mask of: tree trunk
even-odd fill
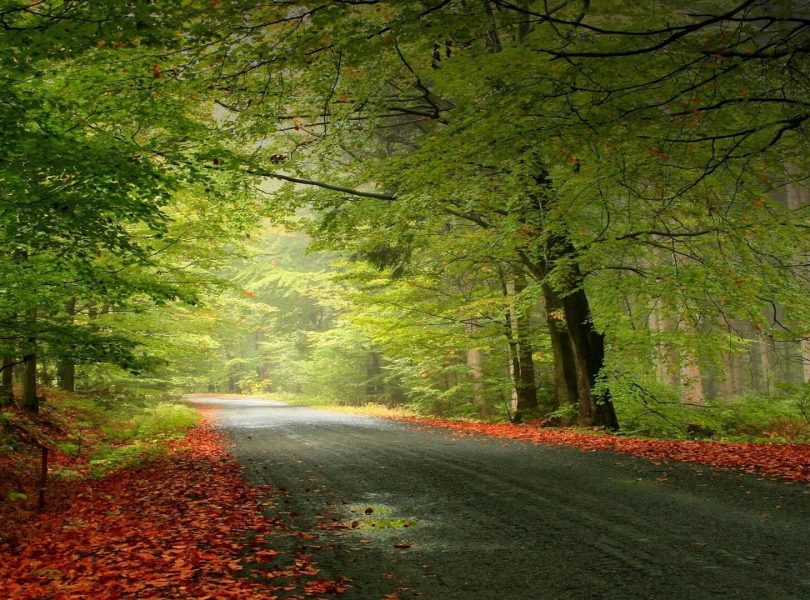
[[[533,350],[531,342],[528,338],[530,327],[530,314],[517,310],[514,301],[511,301],[504,314],[505,335],[507,340],[509,353],[509,373],[513,384],[512,395],[512,420],[516,422],[520,421],[523,411],[536,409],[538,405],[534,366],[532,354]],[[525,277],[521,274],[517,274],[514,279],[514,283],[507,283],[504,274],[501,273],[502,294],[507,298],[513,298],[526,288]]]
[[[384,389],[382,383],[382,372],[379,353],[368,351],[366,359],[366,393],[367,399],[379,400],[384,393]]]
[[[473,394],[472,403],[478,407],[479,413],[483,416],[487,415],[486,401],[484,397],[484,388],[482,380],[484,375],[483,366],[483,355],[480,348],[469,348],[466,353],[466,357],[469,376],[472,383]],[[471,319],[468,324],[468,332],[473,336],[479,326]]]
[[[614,407],[608,390],[604,389],[597,393],[593,392],[604,363],[604,336],[596,330],[592,323],[589,303],[582,287],[577,287],[574,291],[561,298],[574,356],[574,361],[577,373],[577,385],[579,393],[579,424],[584,425],[602,426],[612,430],[617,430],[619,426]],[[578,268],[575,264],[572,268],[578,281],[583,281]]]
[[[702,404],[705,400],[705,393],[702,374],[700,367],[696,359],[685,358],[681,365],[681,376],[682,396],[685,401],[695,404]]]
[[[520,411],[537,409],[538,404],[536,379],[533,358],[533,347],[530,340],[531,314],[527,311],[518,311],[514,323],[516,327],[517,353],[519,368],[518,378],[519,384],[517,388],[518,402],[517,410]],[[519,273],[515,278],[515,291],[518,295],[527,287],[524,275]]]
[[[556,292],[545,282],[549,269],[549,261],[552,265],[557,260],[575,255],[575,250],[569,241],[555,235],[548,240],[548,258],[538,263],[530,260],[524,253],[522,257],[527,267],[535,278],[543,284],[545,298],[559,300],[573,359],[578,403],[578,424],[585,426],[601,426],[616,431],[619,427],[617,416],[608,390],[604,389],[595,394],[594,389],[604,364],[604,336],[595,330],[587,296],[584,290],[584,279],[578,265],[574,263],[568,266],[569,274],[569,291],[563,295]],[[550,332],[555,328],[550,326]]]
[[[658,335],[659,340],[655,346],[655,353],[653,360],[655,367],[657,380],[668,385],[674,389],[678,388],[680,384],[678,375],[679,371],[678,363],[673,356],[673,352],[669,345],[660,339],[663,336]],[[649,327],[652,332],[659,334],[664,334],[672,331],[672,326],[670,321],[664,315],[660,306],[656,304],[650,312]]]
[[[547,325],[552,348],[553,360],[553,370],[556,404],[559,409],[568,406],[578,407],[579,398],[573,352],[567,329],[562,318],[562,303],[549,285],[543,283],[542,287]]]
[[[21,398],[21,407],[25,410],[33,413],[37,413],[39,408],[37,393],[37,342],[35,331],[37,316],[36,308],[29,311],[26,321],[27,328],[29,329],[27,341],[24,347],[24,354],[23,359],[24,363]]]
[[[788,177],[788,182],[786,188],[786,202],[789,209],[797,213],[808,206],[808,189],[798,181],[801,175],[795,163],[788,161],[785,166]],[[810,339],[803,335],[799,345],[799,350],[802,368],[802,383],[810,382]],[[808,252],[798,252],[795,261],[796,265],[805,265],[808,260]],[[806,278],[808,274],[808,268],[804,266],[795,266],[794,271],[799,278]]]
[[[604,336],[595,329],[588,299],[584,287],[584,277],[579,267],[577,251],[567,234],[564,223],[557,222],[555,232],[545,231],[536,237],[541,243],[530,251],[520,253],[521,258],[531,274],[543,285],[549,287],[554,296],[559,300],[573,356],[578,403],[578,423],[585,426],[599,426],[614,430],[618,429],[619,425],[609,390],[604,387],[595,393],[596,384],[604,365],[605,351]],[[534,179],[537,187],[528,191],[534,209],[541,218],[541,224],[548,216],[547,204],[552,206],[555,201],[554,194],[548,174],[541,167]],[[559,264],[563,264],[566,270],[565,289],[552,290],[546,276]]]
[[[57,365],[58,388],[62,390],[71,392],[75,391],[75,363],[71,360],[62,358]]]
[[[36,355],[33,351],[24,357],[24,369],[23,384],[21,398],[21,407],[25,410],[32,413],[37,413],[39,408],[39,403],[37,393],[37,359]]]
[[[520,365],[519,361],[517,343],[514,337],[513,330],[511,310],[507,309],[505,316],[505,336],[507,340],[509,364],[509,373],[512,384],[511,397],[511,407],[513,415],[513,420],[516,418],[519,410],[519,396],[518,391],[520,379]]]
[[[13,387],[13,366],[15,362],[14,358],[9,356],[2,356],[2,371],[0,374],[0,406],[10,404],[14,402]]]

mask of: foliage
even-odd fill
[[[342,403],[409,404],[430,413],[492,417],[529,410],[615,429],[618,416],[632,426],[674,434],[693,418],[686,405],[725,401],[748,391],[765,397],[806,380],[808,349],[807,264],[807,21],[793,2],[726,1],[701,4],[691,13],[675,2],[604,5],[572,0],[552,9],[542,2],[361,2],[257,4],[238,0],[158,6],[134,2],[5,4],[2,11],[5,99],[0,114],[0,236],[7,251],[0,266],[0,355],[45,365],[42,383],[55,383],[54,365],[79,364],[77,385],[92,389],[277,391],[329,396]]]

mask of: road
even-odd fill
[[[386,420],[333,413],[264,400],[195,397],[192,402],[217,408],[216,422],[234,444],[234,452],[252,483],[286,489],[289,495],[274,508],[274,515],[299,529],[317,531],[321,536],[308,548],[328,575],[343,574],[355,583],[346,599],[375,600],[394,593],[399,598],[462,600],[751,598],[757,600],[810,598],[810,486],[761,480],[754,476],[680,463],[656,464],[643,459],[607,452],[592,452],[474,436],[457,437],[447,431]],[[318,529],[318,523],[337,520],[355,529]]]

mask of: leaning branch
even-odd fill
[[[245,172],[252,175],[269,178],[282,180],[294,183],[318,187],[355,196],[392,201],[396,199],[395,195],[377,192],[366,191],[349,188],[320,181],[290,176],[279,173],[252,169],[246,169]]]

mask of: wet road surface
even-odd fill
[[[374,600],[385,597],[462,600],[751,598],[757,600],[810,599],[810,486],[761,480],[754,476],[679,463],[658,465],[643,459],[607,452],[592,452],[475,436],[457,437],[447,431],[386,420],[332,413],[265,400],[216,398],[192,397],[195,404],[216,408],[216,423],[234,444],[233,451],[253,484],[287,489],[290,495],[273,509],[275,515],[297,528],[321,534],[309,549],[328,576],[342,574],[353,581],[354,587],[343,599]],[[319,531],[316,524],[336,520],[356,529]]]

